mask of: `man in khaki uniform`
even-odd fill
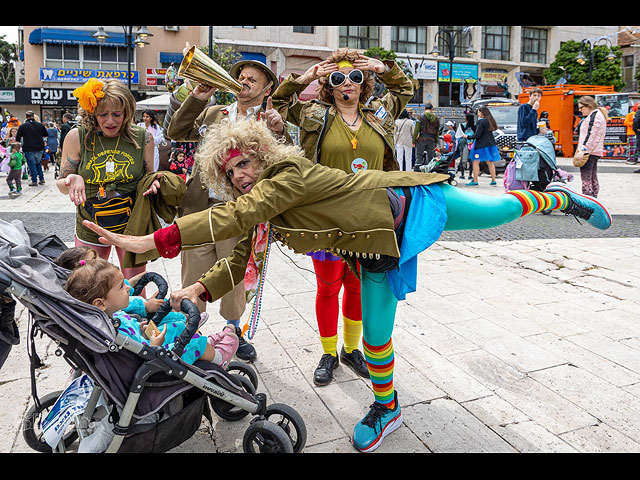
[[[264,119],[272,132],[277,135],[286,134],[282,118],[272,107],[269,95],[278,87],[278,80],[275,74],[264,64],[258,61],[248,60],[238,62],[231,67],[229,74],[243,85],[243,91],[237,95],[237,101],[230,105],[219,105],[207,106],[216,89],[202,84],[197,86],[173,115],[167,131],[168,137],[175,141],[199,141],[208,126],[224,121],[235,122],[250,118]],[[181,275],[183,285],[192,285],[220,259],[228,257],[241,237],[236,237],[227,240],[181,253],[182,270]],[[199,168],[197,162],[193,168],[192,174],[187,181],[187,190],[179,210],[179,215],[182,216],[207,209],[212,206],[230,200],[209,189],[200,179]],[[220,315],[239,329],[239,323],[246,307],[246,299],[242,282],[220,300]],[[256,358],[256,349],[239,335],[240,344],[236,354],[241,360],[252,361]],[[207,308],[204,302],[199,301],[198,306],[202,312]]]

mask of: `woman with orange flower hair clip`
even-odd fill
[[[84,219],[91,220],[116,233],[124,232],[134,205],[138,184],[146,174],[154,171],[154,141],[144,129],[133,124],[136,105],[134,97],[122,82],[111,79],[103,81],[92,78],[73,92],[79,103],[79,113],[82,118],[77,127],[68,132],[64,142],[60,170],[57,186],[60,192],[67,195],[77,208],[75,235],[75,246],[89,246],[98,251],[100,257],[108,259],[112,247],[99,244],[97,235],[82,225]],[[126,279],[145,271],[144,265],[136,267],[122,269]],[[160,184],[157,177],[144,195],[159,193]],[[117,253],[122,266],[124,252],[117,247]]]

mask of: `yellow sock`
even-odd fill
[[[348,353],[352,353],[353,350],[358,348],[362,333],[362,320],[353,320],[343,317],[343,338],[345,351]]]
[[[324,354],[330,354],[333,356],[337,356],[337,342],[338,338],[336,334],[335,336],[329,337],[320,337],[321,343],[323,348]]]

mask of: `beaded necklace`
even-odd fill
[[[254,336],[258,327],[258,324],[261,311],[261,304],[267,268],[269,252],[270,252],[272,239],[272,228],[270,222],[267,222],[266,226],[267,230],[267,239],[264,256],[260,270],[254,303],[249,317],[246,324],[242,327],[242,336],[248,331],[247,338],[251,340]]]

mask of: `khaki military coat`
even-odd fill
[[[245,270],[249,259],[254,225],[268,221],[272,224],[275,239],[300,254],[318,250],[326,250],[344,259],[355,274],[357,257],[364,254],[371,255],[382,254],[399,257],[400,255],[394,230],[394,221],[385,187],[426,185],[449,180],[449,175],[429,173],[368,171],[362,171],[355,174],[313,163],[303,157],[291,157],[265,169],[250,192],[233,201],[214,206],[204,211],[185,216],[175,221],[180,231],[182,249],[195,248],[239,235],[244,235],[230,256],[217,262],[200,280],[210,293],[212,302],[219,298],[244,279]]]
[[[293,73],[277,88],[272,97],[274,108],[282,115],[283,119],[300,127],[300,143],[305,153],[305,157],[317,163],[319,158],[323,137],[330,128],[333,121],[339,113],[335,106],[316,99],[304,102],[298,100],[298,96],[308,85],[299,83],[294,80],[301,75]],[[399,170],[394,143],[395,122],[413,95],[413,86],[410,79],[405,75],[396,62],[383,62],[389,67],[389,71],[381,74],[377,74],[377,78],[387,87],[387,93],[380,98],[373,99],[369,105],[362,107],[363,117],[364,122],[380,135],[385,141],[384,165],[383,170],[388,171]]]

